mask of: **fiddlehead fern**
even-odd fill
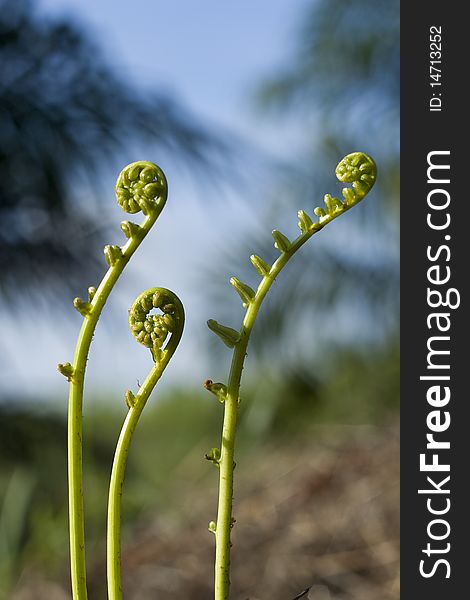
[[[275,279],[286,264],[299,248],[315,233],[363,199],[375,183],[377,171],[374,161],[367,155],[361,152],[355,152],[345,157],[336,167],[336,175],[339,180],[353,185],[342,190],[344,201],[326,194],[324,198],[325,207],[316,207],[314,213],[318,218],[316,222],[304,211],[298,211],[298,224],[301,234],[292,242],[278,230],[271,232],[280,255],[272,266],[256,255],[252,255],[250,259],[257,272],[262,278],[256,291],[236,278],[232,278],[230,282],[240,296],[246,311],[242,325],[239,331],[218,323],[212,319],[208,321],[209,328],[220,337],[225,344],[233,349],[233,355],[227,388],[224,387],[224,417],[220,451],[212,450],[205,456],[219,467],[219,492],[217,522],[211,522],[209,528],[215,535],[216,543],[215,582],[215,600],[228,600],[230,583],[230,532],[233,526],[232,507],[235,437],[241,377],[249,339],[261,304]],[[206,382],[205,387],[211,391],[211,382]]]
[[[133,214],[141,210],[146,218],[140,226],[126,220],[120,225],[128,240],[123,247],[109,245],[104,248],[105,257],[109,267],[98,288],[92,287],[88,288],[88,302],[78,298],[73,301],[74,306],[84,319],[77,341],[73,363],[58,364],[58,371],[65,376],[70,384],[68,420],[68,474],[71,577],[73,600],[87,600],[86,579],[82,470],[82,426],[83,392],[86,365],[90,346],[95,329],[103,308],[111,291],[126,265],[159,216],[166,202],[167,196],[167,185],[165,177],[161,169],[152,163],[142,161],[133,163],[124,168],[118,177],[115,190],[118,203],[124,211]]]
[[[168,334],[177,332],[181,317],[176,310],[178,308],[174,301],[178,298],[171,292],[162,288],[154,288],[143,293],[137,298],[129,312],[129,325],[131,330],[137,341],[151,350],[155,362],[159,361],[162,353],[162,346],[166,339]],[[155,315],[150,314],[151,309],[161,309],[162,315],[155,314]]]
[[[129,312],[129,327],[137,341],[150,349],[154,362],[154,366],[135,396],[129,389],[126,393],[126,402],[129,410],[120,433],[114,457],[109,490],[107,542],[107,564],[108,596],[109,600],[122,600],[120,546],[120,523],[122,490],[128,453],[134,432],[141,414],[150,395],[176,349],[180,341],[184,325],[184,309],[178,297],[172,292],[164,288],[152,288],[139,295]],[[149,314],[155,309],[161,310],[161,314]]]
[[[375,182],[377,174],[377,169],[375,163],[372,158],[365,154],[360,152],[356,152],[346,156],[338,165],[336,169],[336,176],[341,182],[348,183],[352,183],[352,188],[343,188],[342,193],[348,206],[356,204],[363,199],[373,186]]]
[[[161,169],[156,165],[150,162],[144,161],[140,161],[131,164],[121,171],[116,183],[116,195],[119,204],[124,211],[130,214],[134,214],[142,211],[144,215],[150,214],[160,203],[162,198],[166,199],[167,189],[166,179]]]

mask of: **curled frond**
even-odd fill
[[[331,220],[356,204],[365,197],[375,183],[377,173],[377,169],[374,160],[366,154],[361,152],[355,152],[344,157],[336,167],[336,175],[339,180],[346,183],[351,183],[353,187],[347,187],[343,188],[342,193],[345,200],[343,201],[328,194],[324,195],[324,202],[326,209],[319,207],[315,208],[314,212],[319,218],[320,224]],[[303,224],[299,221],[299,226],[304,233]]]
[[[162,352],[173,352],[180,340],[184,325],[184,310],[181,302],[176,294],[165,288],[150,288],[138,296],[129,312],[129,326],[134,337],[143,345],[150,349],[155,361],[158,362]],[[150,314],[155,309],[161,310],[161,314]]]
[[[146,161],[139,161],[130,164],[123,169],[118,177],[115,188],[117,201],[123,210],[128,213],[133,214],[142,211],[144,215],[148,214],[158,205],[160,206],[166,202],[168,188],[166,179],[162,170],[156,164]]]
[[[373,159],[363,152],[354,152],[344,157],[336,167],[336,176],[342,182],[352,184],[352,188],[344,188],[342,192],[345,199],[345,203],[350,206],[362,200],[374,185],[377,175],[377,167]]]

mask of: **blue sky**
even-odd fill
[[[278,143],[280,130],[253,110],[253,93],[259,83],[289,57],[299,16],[306,0],[276,0],[224,2],[217,0],[201,0],[197,2],[135,0],[128,2],[105,0],[36,0],[37,11],[48,17],[71,17],[85,28],[104,50],[110,64],[141,87],[165,91],[173,95],[207,121],[238,133],[251,142],[281,155],[286,146]],[[185,384],[199,385],[206,378],[218,379],[223,373],[212,373],[200,349],[210,334],[205,325],[206,318],[217,318],[217,307],[207,308],[195,290],[201,285],[197,278],[205,261],[217,259],[217,250],[227,243],[235,243],[245,220],[252,217],[249,201],[241,206],[235,193],[226,192],[218,201],[204,204],[193,186],[173,168],[168,173],[171,195],[154,235],[134,258],[112,299],[113,310],[103,315],[93,344],[87,379],[88,390],[106,389],[119,394],[144,377],[151,365],[148,353],[134,343],[127,329],[127,309],[136,295],[136,286],[163,285],[175,290],[183,299],[188,315],[187,327],[182,345],[166,378],[166,385],[183,380]],[[31,342],[30,352],[34,357],[33,365],[25,371],[24,348],[13,341],[9,349],[9,356],[0,371],[1,387],[6,392],[14,390],[20,379],[22,388],[31,398],[49,396],[53,398],[66,394],[66,384],[55,371],[56,363],[71,360],[81,318],[70,307],[63,311],[73,298],[64,298],[44,313],[27,315],[14,322],[5,314],[0,320],[6,339],[18,339],[18,327],[28,336],[33,326],[35,334]],[[113,182],[110,178],[103,187],[110,190],[109,221],[115,223],[116,237],[109,243],[120,243],[119,224],[121,216],[113,204]],[[178,251],[171,261],[162,260],[170,243],[175,246],[175,235]],[[208,225],[208,214],[210,223],[219,223],[230,214],[230,231]],[[242,315],[241,308],[230,325],[238,327]],[[147,283],[149,268],[158,280]],[[248,258],[253,249],[241,248]],[[227,295],[234,293],[227,284]],[[77,290],[76,295],[84,295],[84,290]]]
[[[201,0],[197,2],[134,0],[127,2],[108,0],[37,0],[41,11],[54,15],[72,16],[86,27],[95,38],[100,40],[106,51],[109,60],[124,74],[142,85],[164,89],[175,94],[205,117],[249,131],[246,121],[250,114],[248,92],[256,86],[269,70],[274,68],[288,57],[301,7],[306,4],[305,0],[275,0],[224,2],[220,0]]]

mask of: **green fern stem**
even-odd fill
[[[95,329],[103,308],[116,282],[132,256],[155,222],[164,207],[167,196],[167,183],[164,175],[157,165],[143,161],[127,166],[119,175],[116,185],[117,200],[123,210],[130,213],[141,211],[147,216],[141,226],[126,221],[122,223],[121,227],[129,241],[121,248],[117,246],[105,246],[106,260],[110,266],[98,288],[89,288],[89,303],[76,298],[73,305],[84,317],[75,348],[73,363],[58,364],[58,369],[70,382],[68,417],[68,477],[70,553],[72,594],[73,600],[87,600],[84,521],[82,440],[83,434],[83,397],[85,374],[89,351]]]
[[[137,340],[150,349],[155,362],[154,366],[135,396],[129,390],[126,395],[129,410],[121,430],[114,456],[109,489],[107,528],[107,576],[109,600],[122,600],[121,548],[121,518],[122,492],[128,455],[135,430],[143,410],[150,395],[178,346],[184,328],[184,309],[179,299],[175,294],[164,288],[153,288],[139,295],[130,311],[129,316],[130,327]],[[162,317],[147,316],[152,308],[160,308],[164,313]],[[165,347],[161,348],[169,333],[170,337]]]
[[[233,278],[231,282],[241,296],[247,310],[240,330],[237,335],[233,329],[228,340],[224,327],[213,321],[209,321],[209,327],[234,349],[224,405],[224,414],[219,465],[219,490],[217,523],[212,530],[215,534],[216,546],[215,573],[215,600],[229,600],[230,584],[230,564],[231,532],[234,522],[232,515],[233,495],[235,441],[242,372],[251,333],[262,303],[277,276],[292,257],[315,233],[356,204],[368,193],[376,180],[376,167],[374,161],[365,154],[357,152],[349,155],[340,162],[336,169],[336,176],[343,182],[352,183],[352,188],[343,188],[344,202],[327,194],[325,198],[326,210],[322,208],[315,209],[315,213],[320,219],[315,223],[303,211],[299,211],[299,226],[302,232],[292,243],[278,231],[273,232],[275,244],[281,254],[271,267],[256,256],[251,257],[252,262],[262,279],[254,295],[250,298],[244,293],[246,286]]]

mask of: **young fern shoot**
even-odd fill
[[[132,333],[139,342],[151,350],[154,366],[135,396],[129,389],[125,396],[129,410],[121,430],[114,457],[109,490],[107,538],[107,576],[109,600],[122,600],[120,545],[120,523],[122,490],[128,454],[133,435],[142,412],[151,393],[176,350],[182,335],[184,324],[184,311],[182,303],[174,293],[164,288],[152,288],[139,295],[129,312],[129,325]],[[163,313],[158,315],[150,314],[153,309],[158,309]]]
[[[217,523],[211,522],[208,529],[215,534],[216,549],[215,570],[215,600],[229,600],[230,580],[230,533],[234,523],[232,511],[235,439],[241,377],[251,332],[262,303],[271,286],[283,268],[299,248],[319,230],[362,200],[374,185],[377,174],[375,162],[367,155],[361,152],[356,152],[346,156],[336,167],[336,176],[341,182],[353,184],[342,190],[344,201],[326,194],[324,198],[325,208],[318,207],[313,211],[318,218],[315,222],[303,211],[299,211],[298,215],[301,234],[292,242],[283,234],[275,229],[272,233],[276,247],[281,254],[272,266],[256,255],[250,257],[251,262],[262,279],[256,291],[233,276],[229,281],[239,295],[246,311],[242,325],[239,331],[220,324],[214,320],[208,320],[208,326],[229,347],[234,349],[227,386],[207,380],[204,386],[216,395],[224,404],[224,415],[220,449],[214,448],[205,456],[219,467],[219,489]]]
[[[83,393],[86,367],[90,346],[97,323],[107,299],[124,268],[151,228],[162,211],[167,199],[167,184],[165,176],[159,167],[149,162],[141,161],[130,164],[122,170],[117,180],[115,190],[118,203],[125,212],[132,214],[142,211],[145,217],[141,225],[128,221],[121,222],[121,228],[128,240],[124,246],[111,245],[105,246],[104,252],[109,268],[98,287],[88,287],[88,301],[77,298],[72,302],[84,319],[76,345],[73,363],[62,363],[58,365],[59,372],[65,376],[70,383],[68,421],[68,464],[69,520],[71,576],[73,600],[87,600],[84,523],[83,497],[82,430]]]

